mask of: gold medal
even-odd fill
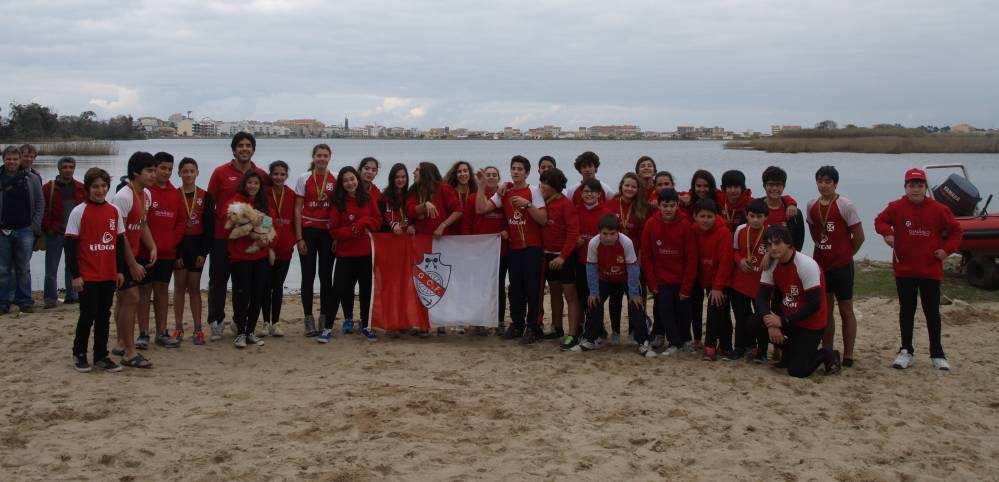
[[[186,226],[190,227],[194,225],[194,208],[197,201],[198,188],[196,186],[192,197],[190,204],[188,204],[187,199],[187,193],[181,191],[182,195],[182,199],[188,215]]]
[[[315,185],[317,196],[318,201],[322,202],[326,200],[326,194],[325,190],[329,174],[327,169],[324,174],[322,179],[322,183],[320,184],[316,177],[316,173],[313,173],[313,181]]]
[[[839,195],[837,194],[829,203],[824,213],[823,213],[821,200],[818,204],[818,209],[821,221],[822,221],[822,229],[827,232],[831,232],[829,229],[828,217],[833,205],[838,199]]]

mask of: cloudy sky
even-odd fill
[[[167,116],[182,111],[223,120],[313,117],[330,123],[349,115],[354,125],[369,123],[423,127],[450,125],[486,129],[557,124],[567,127],[604,123],[634,123],[647,130],[673,130],[677,124],[721,125],[734,130],[765,129],[773,123],[810,125],[827,118],[844,123],[900,122],[908,125],[968,123],[999,128],[999,8],[991,1],[764,0],[586,1],[546,0],[473,2],[441,0],[323,2],[316,0],[198,1],[0,0],[5,20],[0,28],[0,103],[36,101],[68,114],[94,109],[101,118],[116,114]]]

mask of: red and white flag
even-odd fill
[[[411,328],[429,330],[431,326],[462,325],[485,326],[497,326],[498,310],[498,283],[501,240],[498,234],[433,237],[429,235],[412,236],[379,233],[371,235],[373,251],[373,278],[370,318],[370,327],[388,330],[403,330]]]

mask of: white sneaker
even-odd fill
[[[931,358],[931,360],[935,369],[943,371],[950,371],[950,366],[948,360],[945,358]]]
[[[280,329],[280,322],[274,322],[269,324],[269,335],[273,337],[281,337],[285,336],[284,332]]]
[[[611,344],[614,345],[620,345],[620,335],[618,334],[612,334],[611,339]]]
[[[223,328],[221,322],[216,321],[210,323],[210,329],[211,333],[210,338],[211,341],[217,341],[221,340],[222,336]]]
[[[261,323],[259,328],[255,334],[256,337],[260,337],[260,338],[268,336],[270,329],[270,323]]]
[[[674,346],[670,346],[660,354],[663,356],[674,356],[679,352],[679,348],[678,348]]]
[[[893,362],[892,367],[898,369],[905,369],[910,367],[913,363],[913,355],[909,353],[907,349],[901,349]]]
[[[687,343],[686,341],[682,347],[682,350],[687,353],[693,353],[696,351],[692,342],[688,341]]]
[[[246,342],[250,344],[253,344],[257,346],[264,346],[265,343],[263,339],[254,334],[248,334],[250,335],[246,335]]]
[[[652,358],[657,356],[656,352],[652,349],[648,341],[646,341],[640,345],[638,349],[638,353],[643,356],[648,358]]]
[[[574,352],[579,352],[583,351],[583,350],[580,343],[576,343],[576,344],[569,348],[567,351]]]
[[[585,351],[599,350],[605,346],[605,341],[599,338],[592,341],[588,340],[584,340],[579,343],[579,346]]]
[[[239,349],[246,348],[247,345],[246,340],[246,336],[241,334],[235,336],[234,342],[234,346]]]

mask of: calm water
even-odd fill
[[[496,165],[505,173],[511,156],[521,153],[534,162],[544,154],[553,155],[571,183],[578,182],[579,177],[572,167],[573,158],[586,149],[600,154],[602,164],[598,176],[615,187],[623,174],[634,169],[635,160],[642,155],[652,156],[660,170],[671,170],[681,187],[688,185],[691,174],[698,168],[709,169],[718,179],[724,170],[736,168],[746,173],[748,186],[758,195],[762,194],[761,173],[769,165],[780,165],[789,173],[787,192],[804,205],[807,200],[816,197],[813,174],[820,165],[835,165],[841,173],[840,192],[853,201],[860,211],[868,239],[858,256],[887,261],[891,252],[873,232],[873,219],[884,205],[902,194],[902,173],[910,167],[931,164],[964,163],[984,197],[999,190],[999,154],[922,154],[888,155],[836,153],[810,154],[769,154],[764,152],[722,149],[723,142],[641,141],[456,141],[340,140],[325,140],[335,149],[331,169],[334,173],[345,164],[355,165],[364,156],[375,156],[382,164],[376,184],[384,187],[390,165],[400,161],[411,168],[421,161],[436,161],[443,174],[455,160],[466,160],[476,167]],[[232,159],[228,139],[196,140],[168,139],[119,142],[120,152],[117,156],[78,158],[77,179],[91,166],[101,166],[115,177],[124,174],[127,158],[136,150],[171,152],[177,160],[190,156],[201,164],[199,184],[205,188],[213,168]],[[291,180],[307,169],[315,139],[260,139],[253,161],[262,167],[275,160],[283,160],[291,166]],[[41,290],[44,273],[43,255],[39,252],[32,260],[33,289]],[[37,168],[46,180],[56,176],[55,157],[38,159]],[[297,289],[301,284],[297,256],[289,272],[285,289]],[[537,173],[531,172],[531,183],[537,182]],[[810,254],[812,248],[809,240],[804,249]],[[201,281],[207,285],[207,272]],[[179,185],[179,179],[175,174],[173,181]]]

